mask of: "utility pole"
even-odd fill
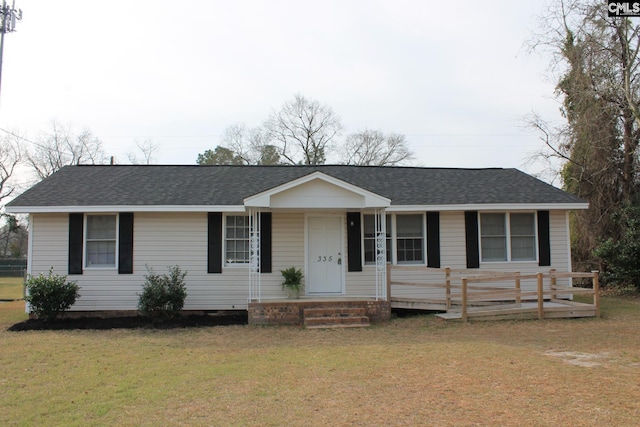
[[[15,9],[15,0],[13,0],[13,3],[11,7],[7,6],[6,0],[2,0],[2,7],[0,11],[0,86],[1,88],[2,66],[4,39],[5,33],[15,31],[16,21],[22,20],[22,9]]]

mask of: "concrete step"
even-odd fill
[[[311,317],[309,318],[305,317],[304,324],[305,327],[310,329],[325,328],[335,328],[358,327],[366,327],[370,326],[369,318],[365,316],[360,316],[356,317]]]
[[[370,326],[370,320],[366,315],[366,309],[358,307],[333,307],[329,308],[309,308],[304,310],[304,326],[311,329],[324,328],[365,327]]]
[[[366,309],[362,307],[323,307],[319,308],[308,308],[304,309],[304,317],[338,317],[361,316],[366,316]]]

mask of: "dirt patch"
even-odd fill
[[[560,358],[565,363],[577,366],[586,367],[595,367],[600,366],[607,362],[610,356],[609,353],[587,353],[564,351],[547,351],[543,355]]]
[[[120,329],[137,329],[141,328],[158,329],[168,329],[247,324],[247,313],[241,312],[238,313],[187,315],[174,319],[162,322],[154,322],[150,319],[139,316],[64,318],[51,322],[35,319],[30,319],[13,325],[6,330],[10,331],[53,330],[80,330],[93,329],[97,330]]]

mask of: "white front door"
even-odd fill
[[[322,216],[320,217],[308,217],[308,231],[307,252],[308,256],[305,283],[308,294],[339,294],[343,293],[342,218],[338,216]]]

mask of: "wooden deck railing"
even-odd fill
[[[546,273],[541,272],[525,274],[518,272],[502,272],[459,270],[448,268],[438,269],[419,266],[396,266],[388,265],[387,272],[387,296],[391,299],[391,285],[415,286],[430,288],[445,288],[445,304],[447,312],[452,309],[452,302],[460,302],[462,321],[468,321],[469,305],[487,304],[500,302],[513,301],[516,306],[521,306],[523,298],[537,301],[537,318],[544,319],[544,303],[546,295],[548,301],[565,304],[569,302],[565,299],[559,299],[557,295],[592,295],[596,318],[600,316],[598,271],[593,271],[589,273],[571,272],[560,273],[553,269]],[[392,280],[392,270],[405,271],[416,271],[431,274],[444,274],[442,283],[430,284]],[[571,286],[560,286],[557,279],[572,279],[575,278],[592,278],[592,288],[578,288]],[[522,280],[536,280],[536,290],[522,291]],[[494,286],[505,282],[513,286]]]

